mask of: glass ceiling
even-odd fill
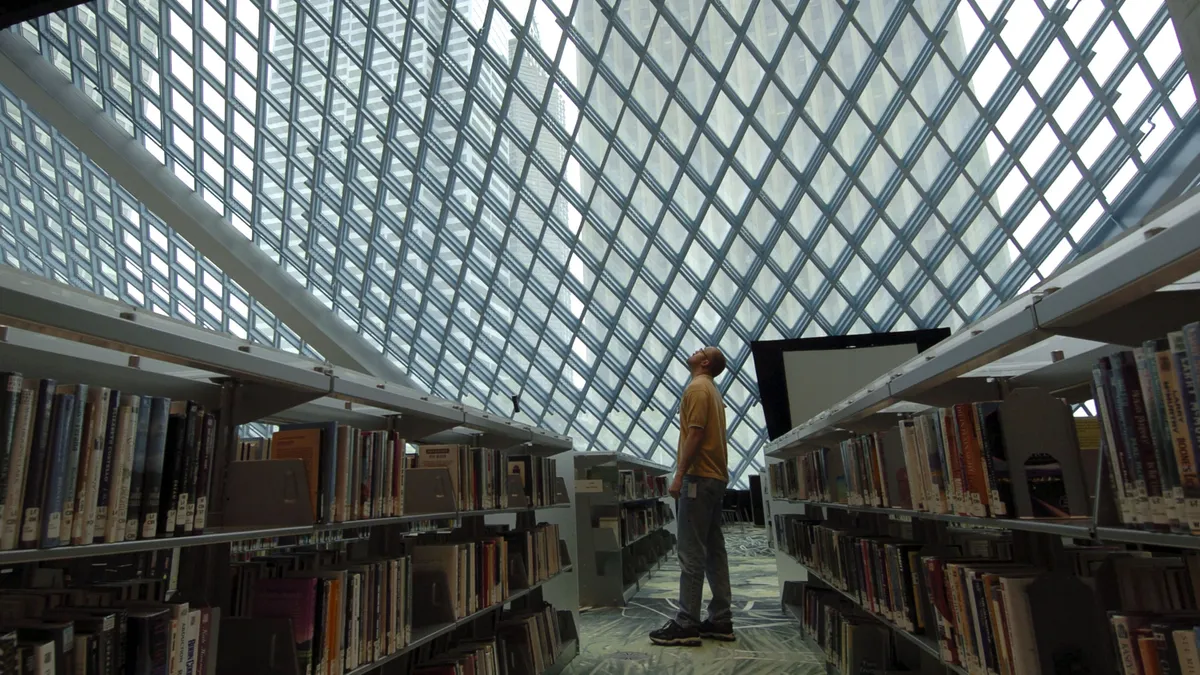
[[[724,378],[735,481],[760,470],[764,431],[748,344],[749,340],[960,325],[1041,278],[1103,236],[1108,217],[1195,113],[1195,98],[1165,6],[1160,0],[657,0],[191,0],[100,0],[15,29],[182,180],[334,311],[436,394],[510,415],[519,394],[520,419],[574,435],[578,449],[622,450],[670,462],[685,354],[708,342],[725,349],[733,372]],[[312,354],[298,336],[9,92],[0,86],[0,255],[6,263],[250,339]]]

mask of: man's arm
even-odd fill
[[[691,467],[699,453],[699,449],[703,435],[703,428],[693,426],[688,429],[686,437],[677,462],[677,477],[681,479],[688,471]]]

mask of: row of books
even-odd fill
[[[660,501],[630,505],[624,505],[621,509],[621,542],[623,547],[655,530],[660,529],[674,520],[674,514],[671,506],[666,503]]]
[[[259,557],[233,566],[231,606],[236,616],[291,619],[296,635],[296,647],[301,663],[301,675],[340,675],[398,652],[410,643],[414,629],[457,621],[486,608],[502,604],[518,590],[530,588],[560,573],[562,562],[557,525],[542,524],[532,528],[510,530],[503,526],[488,527],[483,535],[473,537],[462,531],[424,534],[403,539],[404,554],[389,558],[353,559],[349,549],[300,552]]]
[[[620,470],[618,474],[618,494],[620,499],[627,500],[647,499],[666,496],[668,487],[666,476],[656,476],[641,470]]]
[[[546,506],[554,504],[554,489],[557,469],[555,460],[531,455],[509,456],[497,450],[459,445],[421,445],[415,453],[408,453],[406,441],[393,431],[364,431],[330,422],[281,426],[270,438],[243,438],[239,440],[237,458],[242,461],[297,459],[304,461],[315,522],[324,523],[404,516],[405,470],[416,468],[445,468],[449,474],[457,510],[465,511],[509,508],[509,479],[515,475],[530,506]]]
[[[186,602],[127,601],[122,589],[98,587],[85,589],[50,589],[6,590],[0,594],[0,672],[33,675],[128,675],[146,673],[174,675],[212,675],[216,672],[217,648],[221,611],[216,607],[191,606]]]
[[[830,473],[827,463],[828,449],[821,449],[768,465],[768,477],[770,493],[773,498],[827,502],[836,501],[836,490],[831,488],[828,478]]]
[[[464,511],[509,508],[508,476],[516,476],[530,506],[546,506],[554,504],[554,488],[557,469],[555,460],[530,455],[510,456],[496,450],[459,445],[420,445],[415,466],[419,468],[445,468],[450,474],[453,488],[458,500],[458,509]]]
[[[1042,603],[1059,601],[1051,592],[1047,568],[1014,561],[1012,545],[984,536],[965,548],[934,555],[926,553],[930,546],[914,541],[841,530],[801,517],[780,515],[776,520],[781,546],[827,583],[849,596],[857,607],[908,632],[935,640],[943,660],[972,672],[1012,675],[1041,671],[1038,631],[1054,631],[1033,609],[1032,593],[1041,581]],[[1200,643],[1196,634],[1200,623],[1200,554],[1193,552],[1178,554],[1151,553],[1101,546],[1064,548],[1059,577],[1078,581],[1095,600],[1096,611],[1108,610],[1113,661],[1125,675],[1142,675],[1192,672],[1189,665],[1200,666]],[[1078,617],[1083,624],[1102,617]],[[973,546],[986,541],[985,549]]]
[[[283,425],[269,438],[239,438],[235,460],[242,461],[302,459],[308,481],[309,497],[315,523],[332,523],[403,515],[404,499],[404,470],[412,462],[406,454],[406,442],[398,433],[385,431],[364,431],[334,422]]]
[[[824,652],[828,663],[833,664],[839,673],[887,673],[895,660],[892,654],[890,629],[834,591],[814,587],[801,581],[797,586],[794,600],[799,608],[802,631]]]
[[[284,618],[292,621],[301,675],[340,675],[393,654],[406,646],[412,638],[412,559],[408,557],[349,562],[342,552],[275,556],[233,566],[232,607],[235,615],[256,618]]]
[[[504,614],[496,628],[495,636],[489,639],[464,641],[449,650],[417,666],[413,672],[424,675],[465,675],[479,673],[490,675],[538,675],[557,663],[562,651],[563,641],[557,613],[551,604],[545,603],[539,608],[510,611]]]
[[[26,380],[18,373],[3,373],[0,382],[0,550],[45,548],[203,533],[206,523],[211,467],[216,440],[217,416],[194,403],[124,393],[107,388],[78,384],[59,384],[52,379]]]
[[[1004,432],[1000,419],[1000,402],[958,404],[948,408],[934,409],[901,421],[897,431],[865,434],[842,441],[835,450],[821,449],[774,464],[770,469],[771,491],[773,497],[849,504],[855,506],[913,509],[930,513],[980,517],[1016,517]],[[1073,515],[1066,502],[1063,470],[1058,460],[1047,453],[1036,453],[1024,464],[1024,476],[1029,488],[1033,517],[1063,517]],[[1099,424],[1093,419],[1073,418],[1077,438],[1087,445],[1087,439],[1095,436]]]
[[[1120,352],[1099,360],[1092,368],[1093,393],[1102,427],[1101,445],[1107,459],[1122,524],[1153,530],[1200,534],[1200,397],[1197,393],[1197,369],[1200,365],[1200,323],[1191,323],[1161,339],[1146,341],[1139,349]]]

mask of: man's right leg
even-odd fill
[[[731,594],[727,553],[721,523],[721,512],[726,483],[713,480],[712,486],[706,485],[712,493],[712,518],[706,542],[706,574],[712,594],[708,609],[708,617],[701,625],[701,636],[726,641],[732,641],[736,639],[732,629]]]
[[[701,497],[702,492],[695,477],[685,476],[682,491],[677,503],[677,522],[678,532],[677,555],[681,570],[680,583],[679,608],[676,618],[650,636],[654,643],[664,645],[681,645],[694,646],[700,644],[699,630],[703,587],[705,579],[706,548],[711,510]]]

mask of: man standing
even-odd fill
[[[717,347],[706,347],[690,355],[687,362],[692,378],[684,392],[680,409],[680,437],[678,445],[678,467],[669,492],[677,500],[678,556],[681,569],[679,609],[676,618],[650,634],[651,642],[660,645],[699,646],[703,637],[732,642],[735,638],[732,625],[731,596],[727,556],[721,523],[723,497],[728,480],[725,412],[723,401],[713,379],[725,370],[727,360]],[[699,618],[704,580],[706,576],[713,596],[708,606],[708,618],[701,623]]]

